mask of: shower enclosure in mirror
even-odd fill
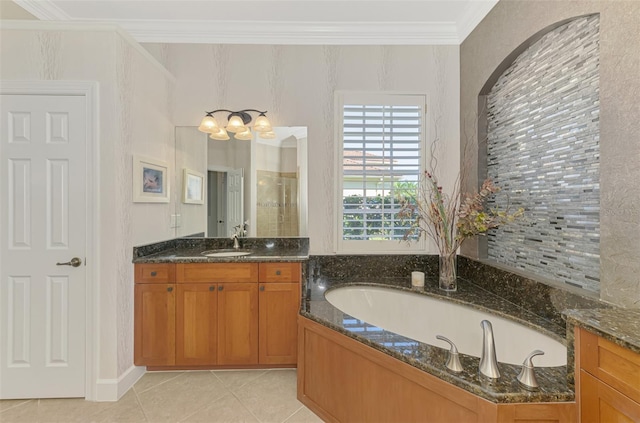
[[[182,169],[187,168],[203,173],[206,177],[205,204],[187,204],[177,199],[176,204],[176,237],[197,236],[226,237],[232,235],[234,226],[248,224],[248,236],[267,237],[284,237],[307,236],[307,127],[275,127],[276,139],[253,138],[249,141],[238,140],[218,141],[210,139],[195,127],[176,127],[176,186],[182,186]]]

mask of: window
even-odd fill
[[[417,246],[402,241],[410,222],[400,219],[397,215],[407,191],[415,191],[423,170],[425,96],[414,95],[344,93],[338,93],[339,128],[337,161],[339,170],[338,200],[339,204],[338,252],[386,252],[415,250]],[[424,249],[424,242],[421,240],[418,248]]]

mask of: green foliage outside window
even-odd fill
[[[343,239],[348,240],[402,240],[405,236],[407,230],[411,228],[411,222],[398,217],[398,213],[407,199],[414,198],[418,183],[408,182],[395,182],[393,190],[394,194],[370,196],[352,195],[343,197]]]

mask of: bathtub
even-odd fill
[[[537,349],[544,351],[544,355],[535,357],[533,361],[536,367],[553,367],[567,365],[567,351],[565,345],[553,338],[514,321],[490,314],[456,303],[416,293],[390,288],[359,286],[348,286],[329,290],[325,295],[326,300],[341,311],[359,320],[417,341],[448,349],[448,343],[436,339],[436,335],[443,335],[455,343],[460,353],[480,358],[483,336],[480,322],[485,319],[491,321],[493,329],[498,362],[516,365],[521,365],[528,354]]]

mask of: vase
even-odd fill
[[[456,271],[457,257],[455,252],[450,254],[441,254],[439,257],[439,287],[441,290],[448,291],[452,292],[457,290],[457,275]]]

